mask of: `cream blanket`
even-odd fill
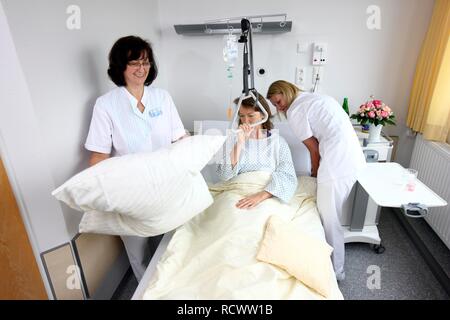
[[[324,233],[315,204],[315,178],[299,177],[299,185],[295,197],[288,206],[273,198],[263,201],[256,208],[249,210],[236,209],[235,204],[243,197],[261,191],[270,180],[270,172],[252,172],[242,174],[227,182],[211,186],[210,190],[214,197],[214,203],[207,209],[176,230],[166,250],[158,264],[154,277],[150,281],[142,299],[325,299],[283,270],[273,265],[255,260],[265,229],[266,222],[271,215],[278,215],[295,222],[302,231],[325,241]],[[331,299],[343,299],[334,276],[333,278]]]

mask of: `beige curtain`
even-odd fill
[[[419,58],[410,99],[407,121],[407,125],[415,131],[423,133],[425,139],[450,143],[450,0],[436,0],[431,21]]]

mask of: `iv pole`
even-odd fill
[[[241,31],[242,29],[241,37],[237,42],[244,43],[243,58],[243,91],[239,99],[237,106],[235,115],[231,124],[232,125],[235,123],[238,117],[239,110],[242,104],[242,101],[250,97],[254,99],[256,104],[264,114],[264,118],[260,121],[249,126],[253,127],[257,126],[267,121],[269,117],[267,112],[264,108],[259,101],[259,95],[254,87],[254,77],[253,58],[252,35],[252,27],[250,21],[245,18],[241,20]],[[250,76],[250,80],[251,88],[249,88],[248,80]],[[249,60],[249,55],[250,57],[250,63]],[[240,130],[239,128],[236,132]]]

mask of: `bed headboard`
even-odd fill
[[[280,134],[287,142],[290,148],[297,176],[305,175],[309,176],[311,171],[310,154],[306,147],[294,134],[287,122],[274,122],[274,129],[278,129]],[[229,127],[230,122],[224,121],[205,120],[203,121],[195,121],[195,134],[225,135],[226,131]],[[219,181],[219,179],[215,173],[215,164],[208,164],[202,171],[206,181],[210,183],[215,183]]]

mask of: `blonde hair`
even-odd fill
[[[298,94],[301,90],[293,84],[289,82],[283,80],[279,80],[274,82],[269,86],[266,98],[269,99],[274,95],[277,94],[282,94],[285,98],[288,105],[289,107],[296,98]]]
[[[267,112],[269,117],[267,121],[261,124],[262,128],[268,131],[269,131],[273,128],[273,124],[270,120],[272,116],[271,111],[269,105],[263,96],[257,93],[256,94],[257,98],[259,102]],[[243,100],[241,104],[242,107],[249,108],[253,108],[254,111],[261,112],[261,111],[255,100],[251,97],[248,98]],[[239,102],[240,98],[239,97],[234,100],[234,103],[237,105]],[[239,120],[239,126],[241,123],[240,118]]]

